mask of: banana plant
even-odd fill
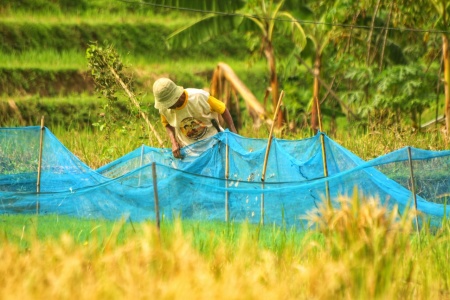
[[[304,49],[306,42],[306,36],[301,25],[290,12],[281,10],[285,1],[270,0],[228,1],[219,0],[201,1],[165,0],[151,2],[166,5],[194,9],[198,9],[209,12],[198,20],[181,27],[176,30],[167,37],[168,44],[172,47],[188,47],[194,44],[202,43],[220,35],[235,31],[241,32],[246,37],[259,45],[258,49],[267,61],[270,80],[270,90],[274,112],[279,98],[279,85],[277,73],[277,60],[274,42],[275,37],[288,37],[298,49]],[[284,116],[280,109],[277,118],[277,127],[280,128],[284,122]]]

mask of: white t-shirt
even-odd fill
[[[213,125],[211,121],[214,118],[218,123],[218,114],[222,114],[225,110],[225,104],[212,96],[204,90],[199,89],[185,88],[186,98],[185,104],[175,109],[163,109],[159,110],[161,116],[161,120],[164,126],[168,124],[174,128],[177,140],[182,147],[212,136],[216,134],[217,130]]]

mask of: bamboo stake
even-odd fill
[[[44,116],[42,116],[41,119],[40,135],[39,154],[38,163],[37,178],[37,182],[36,191],[38,195],[40,193],[41,175],[42,160],[43,146],[43,136],[45,128],[44,125]],[[36,205],[36,214],[39,214],[39,200],[37,200]]]
[[[160,234],[160,220],[159,207],[159,203],[157,187],[157,182],[156,167],[156,163],[154,162],[153,161],[152,166],[153,185],[154,197],[155,215],[155,219],[158,232],[159,236]]]
[[[416,217],[415,215],[416,221],[416,228],[418,235],[419,233],[419,226],[417,212],[417,201],[415,184],[413,167],[412,162],[411,147],[409,147],[407,148],[408,152],[408,158],[410,169],[411,188],[411,191],[413,195],[414,205],[416,212]]]
[[[142,144],[141,149],[140,163],[139,167],[142,167],[143,163],[144,149],[144,144],[143,146]],[[139,174],[138,186],[140,187],[141,183],[141,175],[142,171],[140,171]]]
[[[328,177],[327,156],[326,154],[325,141],[324,135],[322,127],[322,119],[321,115],[320,106],[318,99],[316,97],[315,101],[317,108],[318,117],[320,134],[322,154],[324,173],[324,178]],[[326,197],[328,202],[327,202],[330,207],[331,207],[331,201],[329,189],[329,184],[327,179],[325,186]]]
[[[226,153],[225,161],[226,165],[225,166],[225,182],[226,186],[225,197],[225,221],[228,222],[229,220],[229,196],[228,189],[229,169],[229,151],[228,138],[228,134],[227,132],[226,139],[226,150],[225,155]]]
[[[262,188],[264,189],[265,176],[269,153],[270,151],[273,136],[273,132],[278,114],[279,109],[281,105],[282,100],[284,96],[284,91],[282,90],[280,94],[276,108],[274,115],[273,120],[270,131],[264,159],[262,174],[261,178],[262,184]],[[262,226],[264,223],[264,192],[261,196],[261,211],[260,222]]]
[[[163,142],[161,138],[149,120],[146,114],[142,111],[140,106],[133,93],[129,90],[127,86],[122,80],[120,77],[110,65],[109,68],[116,80],[122,87],[125,91],[130,99],[133,103],[138,109],[140,114],[143,118],[157,139],[160,146],[163,147]]]

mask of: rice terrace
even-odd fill
[[[401,1],[312,1],[246,0],[209,1],[0,0],[0,111],[0,257],[0,299],[450,299],[450,225],[447,204],[450,199],[450,75],[449,42],[450,2],[437,0]],[[214,135],[179,148],[181,158],[174,157],[177,150],[156,105],[153,84],[159,78],[170,78],[184,88],[197,88],[221,101],[231,116],[238,133],[230,131],[222,116],[214,127]]]

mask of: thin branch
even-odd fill
[[[358,116],[352,112],[352,111],[339,97],[321,77],[316,75],[314,71],[310,68],[300,56],[296,56],[299,60],[307,69],[309,73],[310,73],[318,79],[321,85],[325,87],[330,94],[338,101],[340,105],[346,109],[348,113],[350,113],[355,119],[359,120],[359,116]]]
[[[372,38],[374,27],[376,16],[377,15],[381,0],[378,0],[373,14],[371,24],[368,38],[367,43],[367,50],[366,65],[368,66],[370,61],[370,57],[371,47]]]
[[[116,81],[120,84],[127,94],[129,98],[138,109],[140,114],[143,118],[157,139],[161,147],[163,146],[163,142],[161,138],[149,120],[146,114],[141,110],[140,106],[133,93],[129,90],[127,86],[116,72],[113,67],[112,67],[108,65],[110,71],[113,75]]]
[[[385,50],[387,41],[388,29],[387,29],[389,25],[392,12],[393,8],[393,1],[391,1],[391,3],[387,21],[386,22],[386,28],[384,29],[385,31],[383,43],[381,57],[380,55],[379,67],[379,71],[381,72],[383,68],[383,63]]]

